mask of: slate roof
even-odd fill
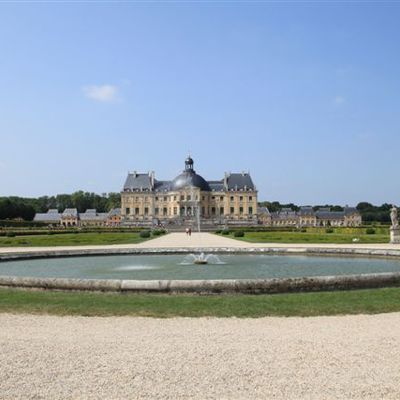
[[[78,216],[78,212],[76,208],[66,208],[62,214],[62,217],[65,218],[77,218]]]
[[[49,209],[47,213],[36,213],[34,217],[34,221],[41,222],[59,222],[61,218],[61,214],[60,213],[59,214],[57,209]]]
[[[156,179],[155,184],[155,191],[158,192],[167,192],[172,190],[172,182],[170,181],[157,181]]]
[[[324,208],[323,208],[316,211],[316,216],[320,219],[342,219],[344,216],[344,212],[342,211],[330,211],[330,209]]]
[[[347,215],[355,214],[359,214],[359,212],[357,208],[355,207],[345,207],[344,209],[344,213],[347,217]]]
[[[265,214],[270,215],[269,209],[266,207],[258,207],[258,214]]]
[[[315,216],[315,213],[312,207],[310,206],[301,206],[299,211],[299,215],[302,216]]]
[[[132,191],[141,190],[152,190],[151,179],[148,173],[140,173],[132,172],[134,173],[129,173],[126,179],[123,190],[125,191],[134,190]]]
[[[85,221],[103,221],[107,219],[108,215],[108,213],[98,213],[97,214],[96,209],[88,209],[84,212],[86,213],[81,213],[79,214],[80,220]]]
[[[116,216],[120,216],[121,214],[121,208],[115,208],[111,210],[110,211],[108,215],[110,217]]]
[[[254,190],[255,188],[253,182],[249,173],[232,173],[227,176],[227,182],[228,190],[250,190],[248,189]]]
[[[208,181],[208,183],[210,187],[211,191],[223,191],[224,189],[224,184],[223,180],[219,180],[221,181]]]

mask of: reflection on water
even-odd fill
[[[132,266],[126,266],[114,268],[115,271],[133,271],[148,270],[152,270],[159,269],[159,267],[153,266],[138,265],[134,265]]]

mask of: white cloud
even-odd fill
[[[117,86],[113,85],[106,84],[104,85],[92,85],[83,87],[83,91],[86,97],[97,101],[104,102],[114,102],[120,100],[119,95],[119,90]]]
[[[342,96],[336,96],[334,99],[334,104],[340,105],[341,104],[345,103],[346,99]]]

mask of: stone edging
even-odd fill
[[[380,274],[372,274],[337,276],[295,278],[248,280],[244,279],[232,280],[151,280],[121,280],[45,278],[19,277],[0,276],[0,287],[48,289],[53,290],[70,290],[89,291],[122,292],[185,293],[212,294],[223,293],[269,294],[299,292],[308,292],[342,290],[361,289],[400,286],[400,273],[384,273]]]

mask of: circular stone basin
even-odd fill
[[[40,259],[30,259],[0,262],[0,275],[5,276],[51,278],[106,279],[137,280],[192,280],[255,279],[284,278],[363,274],[391,272],[400,272],[400,259],[379,258],[288,255],[258,255],[218,254],[218,263],[209,263],[205,265],[197,265],[185,262],[185,255],[126,255],[65,257]]]

